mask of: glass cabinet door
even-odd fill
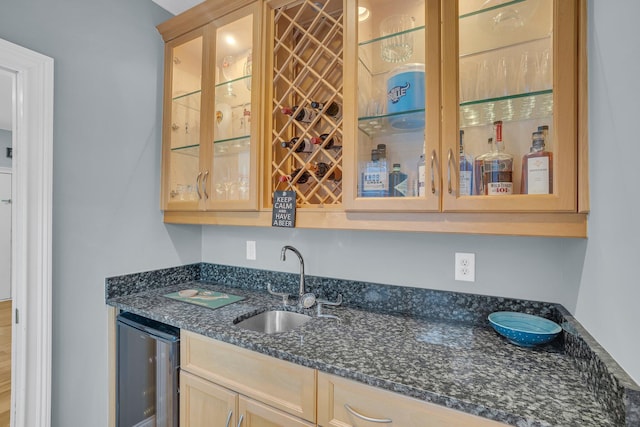
[[[258,128],[259,122],[259,78],[252,77],[253,70],[259,70],[254,45],[259,46],[258,38],[260,34],[260,7],[257,1],[254,5],[243,8],[216,21],[214,61],[211,65],[215,77],[211,82],[213,87],[210,119],[212,135],[212,156],[207,167],[209,174],[208,188],[209,194],[207,209],[214,210],[257,209],[257,157],[259,138]]]
[[[439,51],[439,2],[419,0],[400,0],[396,2],[377,0],[358,0],[356,13],[357,61],[354,65],[356,80],[353,85],[346,85],[345,92],[353,87],[358,129],[348,155],[352,160],[352,193],[348,199],[348,209],[412,211],[410,210],[438,210],[440,187],[437,166],[439,154]]]
[[[165,85],[165,104],[163,138],[163,208],[169,210],[196,210],[202,197],[202,175],[200,165],[201,116],[202,106],[202,82],[204,35],[203,30],[197,30],[166,44]]]
[[[445,210],[532,211],[576,210],[576,55],[575,2],[571,0],[459,0],[457,5],[453,2],[445,2],[445,43],[456,47],[444,53],[444,81],[443,156],[448,156],[443,168],[443,200]]]

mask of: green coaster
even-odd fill
[[[230,294],[195,288],[194,289],[184,290],[164,295],[166,297],[177,300],[205,307],[212,309],[216,309],[221,307],[244,299],[244,297]]]

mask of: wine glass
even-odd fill
[[[225,78],[227,82],[231,81],[234,78],[232,69],[234,64],[235,60],[234,56],[230,55],[226,55],[228,56],[223,57],[222,64],[222,73]],[[227,91],[224,96],[230,98],[236,97],[236,95],[233,91],[232,83],[228,83],[227,86]]]

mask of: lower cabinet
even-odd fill
[[[337,427],[370,427],[383,425],[391,427],[504,427],[505,424],[426,402],[311,369],[189,332],[181,331],[180,427],[300,427],[304,426]]]
[[[180,427],[208,427],[212,426],[235,427],[297,427],[316,425],[316,371],[311,369],[189,332],[181,331],[180,421]]]
[[[382,425],[392,427],[493,427],[506,426],[501,423],[411,398],[332,375],[318,373],[318,425],[324,427],[369,427]]]

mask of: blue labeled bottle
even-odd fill
[[[459,196],[469,196],[472,194],[473,182],[473,158],[465,152],[463,138],[464,140],[464,130],[460,130],[459,149]]]

